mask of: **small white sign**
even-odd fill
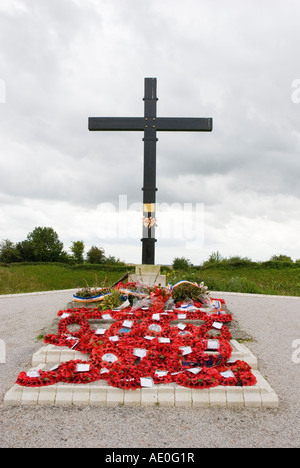
[[[223,323],[219,322],[214,322],[212,326],[213,326],[213,328],[220,330],[222,329],[223,325]]]
[[[110,353],[107,353],[102,356],[102,360],[109,363],[113,363],[117,361],[118,359],[114,354]]]
[[[66,312],[61,315],[61,319],[63,319],[68,318],[71,314]]]
[[[187,316],[186,314],[178,314],[178,319],[181,320],[185,320]]]
[[[52,367],[48,370],[52,371],[56,371],[59,367],[59,365],[56,365]]]
[[[207,342],[207,349],[210,350],[218,350],[219,348],[219,340],[217,340],[209,339]]]
[[[172,342],[170,340],[170,338],[159,337],[158,339],[159,343],[168,343]]]
[[[191,347],[182,347],[178,348],[182,351],[183,356],[187,355],[193,352]]]
[[[109,337],[109,340],[113,342],[115,342],[119,341],[119,337],[117,336],[111,336],[113,337]]]
[[[152,331],[159,333],[163,330],[162,329],[160,325],[152,324],[149,326],[149,330]]]
[[[227,361],[228,364],[232,364],[236,363],[237,359],[232,357],[230,357]]]
[[[140,378],[141,386],[143,387],[150,388],[154,387],[154,382],[152,378]]]
[[[133,356],[134,355],[140,358],[140,359],[144,358],[147,354],[147,350],[138,348],[134,348],[133,352]]]
[[[152,315],[152,319],[158,321],[160,320],[160,315],[161,314],[157,313]]]
[[[76,372],[89,372],[90,369],[90,365],[88,364],[77,364],[76,367]]]
[[[126,308],[130,307],[130,303],[128,299],[118,308],[121,310],[122,310]]]
[[[102,317],[104,320],[112,320],[112,318],[110,314],[103,314]]]
[[[166,371],[157,370],[155,371],[155,375],[157,375],[159,377],[163,377],[168,375],[168,371]]]
[[[104,335],[107,330],[107,329],[100,328],[96,330],[95,333],[97,335]]]
[[[179,336],[184,336],[191,335],[191,332],[187,331],[180,331],[179,334]]]
[[[154,340],[156,337],[149,336],[145,336],[144,339],[146,339],[150,341]]]
[[[40,376],[39,371],[30,371],[26,373],[27,377],[32,378],[39,378]]]
[[[131,328],[132,327],[134,322],[133,321],[125,320],[123,323],[123,327],[127,328]]]
[[[195,375],[199,374],[201,372],[202,368],[201,368],[197,367],[199,368],[194,368],[188,369],[186,370],[194,374]]]
[[[235,377],[234,373],[230,370],[227,371],[219,373],[225,378],[227,379],[228,378],[232,378],[232,377],[234,378]]]
[[[185,329],[187,325],[180,323],[179,322],[178,327],[180,330],[185,330]]]

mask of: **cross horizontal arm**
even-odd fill
[[[202,131],[205,132],[209,132],[213,130],[213,118],[156,118],[156,129],[159,131],[187,131],[191,132],[193,131],[198,132]]]
[[[102,118],[91,117],[89,120],[89,130],[92,131],[141,131],[145,129],[145,118],[125,118],[119,117],[121,118],[101,117]]]

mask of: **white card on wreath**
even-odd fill
[[[191,368],[186,370],[194,374],[195,375],[196,375],[201,372],[202,368],[198,367],[194,367],[196,368]]]
[[[112,320],[112,316],[109,314],[103,314],[102,317],[104,320]]]
[[[72,314],[65,312],[61,315],[61,319],[63,319],[67,318]]]
[[[228,378],[232,378],[232,377],[234,378],[235,377],[234,373],[230,370],[224,372],[222,372],[219,374],[223,377],[227,379]]]
[[[152,315],[152,319],[155,320],[159,321],[160,319],[160,315],[161,314],[157,313]]]
[[[170,339],[171,338],[159,337],[158,339],[159,343],[169,343],[171,342]]]
[[[212,326],[213,326],[213,328],[220,330],[222,329],[223,325],[223,323],[219,322],[214,322]]]
[[[166,371],[157,370],[155,371],[155,375],[157,375],[159,377],[163,377],[168,375],[168,371]]]
[[[124,321],[122,326],[126,328],[131,328],[134,322],[132,321],[126,320]]]
[[[185,329],[187,325],[180,323],[179,322],[178,327],[180,330],[184,330]]]
[[[107,329],[100,328],[96,330],[95,333],[97,335],[104,335],[107,330]]]
[[[102,356],[102,360],[106,362],[113,363],[117,361],[118,361],[118,356],[117,358],[114,354],[110,353],[107,353]]]
[[[109,337],[109,339],[110,341],[115,342],[119,341],[119,337],[116,335],[117,336],[113,336]]]
[[[178,314],[178,319],[181,320],[185,320],[187,317],[187,315],[185,314]]]
[[[187,355],[193,352],[192,348],[190,347],[181,347],[179,348],[182,352],[183,356]]]
[[[89,372],[90,368],[90,365],[88,364],[77,364],[76,367],[76,372]]]
[[[56,371],[59,367],[59,365],[56,365],[52,367],[48,370],[51,371]]]
[[[207,349],[210,350],[218,350],[219,348],[219,340],[217,340],[209,339],[207,342]]]
[[[140,378],[140,382],[142,387],[150,388],[154,387],[154,382],[152,378]]]
[[[134,355],[142,359],[143,358],[147,355],[147,350],[138,348],[134,348],[133,352],[133,356]]]
[[[32,378],[39,378],[40,376],[39,371],[30,371],[26,373],[27,377]]]

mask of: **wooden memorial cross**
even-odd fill
[[[146,219],[155,218],[156,190],[156,153],[157,131],[171,131],[208,132],[212,131],[213,122],[213,118],[165,118],[157,117],[157,78],[145,78],[144,117],[131,118],[119,117],[114,118],[108,117],[89,118],[89,131],[144,131],[144,167],[143,192],[143,212]],[[154,265],[155,261],[155,226],[144,226],[142,244],[142,264]]]

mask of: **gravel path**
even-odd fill
[[[212,297],[223,297],[242,329],[252,336],[253,341],[245,344],[258,357],[260,371],[281,399],[279,409],[245,409],[209,408],[205,409],[179,408],[79,408],[73,409],[37,407],[4,408],[2,403],[5,393],[12,387],[19,372],[30,368],[32,354],[43,345],[36,338],[44,328],[50,325],[60,309],[64,309],[72,297],[72,291],[9,297],[0,296],[0,339],[5,340],[7,353],[6,364],[0,364],[0,448],[38,448],[71,447],[124,448],[142,447],[147,448],[195,448],[232,447],[241,448],[276,447],[291,448],[300,446],[300,404],[299,400],[300,364],[292,361],[293,354],[299,360],[300,354],[292,346],[293,342],[300,339],[300,298],[290,298],[212,293]]]

